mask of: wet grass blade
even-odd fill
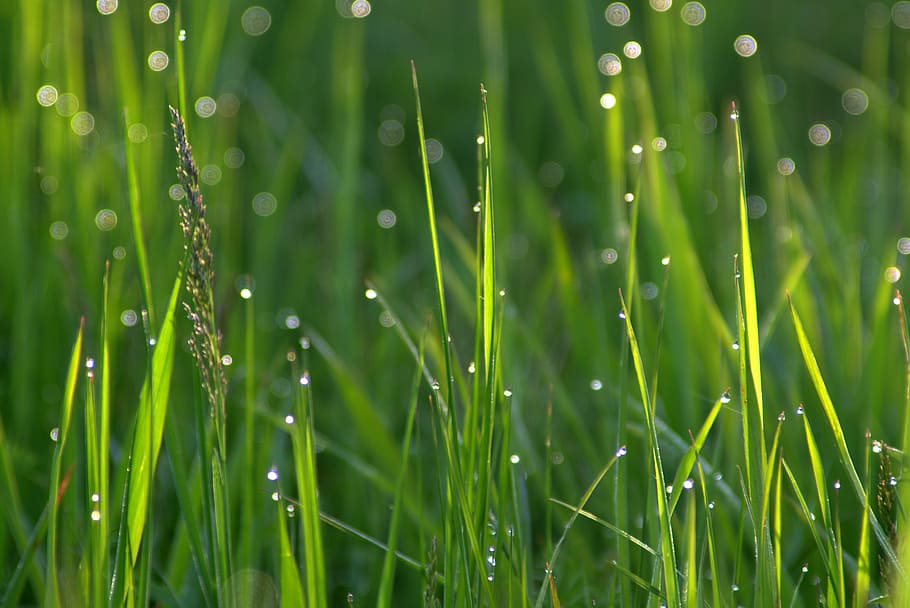
[[[829,426],[838,451],[839,458],[857,497],[865,509],[868,499],[847,446],[842,426],[824,381],[814,353],[803,328],[800,318],[791,299],[790,310],[798,344],[808,372],[817,393],[824,414]],[[900,576],[902,581],[906,579],[906,574],[896,555],[888,537],[878,521],[874,511],[870,511],[870,522],[881,549],[889,563]]]
[[[702,449],[718,415],[726,400],[724,396],[715,402],[698,433],[693,439],[693,443],[683,456],[672,483],[672,491],[668,503],[668,509],[671,516],[675,511],[676,506],[683,491],[683,482],[690,476],[698,455]]]
[[[404,436],[402,441],[401,460],[396,485],[395,496],[391,513],[386,553],[381,574],[377,600],[377,607],[386,608],[392,605],[393,589],[396,561],[396,554],[399,532],[399,526],[406,481],[414,426],[416,415],[423,360],[423,344],[421,344],[419,359],[411,390],[410,403]]]
[[[643,406],[649,442],[650,460],[657,503],[661,561],[665,591],[669,608],[681,606],[678,583],[676,576],[677,566],[674,538],[670,519],[671,515],[667,501],[666,486],[656,426],[653,413],[650,406],[651,401],[642,359],[638,343],[626,305],[620,292],[620,298],[636,377]]]
[[[310,605],[305,598],[298,565],[293,552],[287,531],[288,521],[285,504],[280,500],[276,502],[277,508],[277,519],[279,531],[279,547],[280,593],[280,607],[285,608],[295,608]]]
[[[129,473],[129,485],[130,491],[127,508],[130,559],[135,562],[142,540],[149,507],[149,493],[150,483],[153,478],[160,449],[169,401],[170,384],[176,347],[175,324],[175,315],[183,279],[182,270],[176,277],[163,323],[153,353],[150,372],[146,377],[139,399],[139,408],[131,451],[132,461]]]
[[[58,547],[60,503],[67,487],[71,471],[63,478],[62,471],[65,448],[72,416],[76,385],[81,361],[84,326],[85,322],[83,318],[71,353],[59,423],[56,431],[54,451],[51,467],[50,491],[48,500],[49,508],[48,524],[46,585],[44,603],[45,607],[56,608],[62,605],[58,577]]]

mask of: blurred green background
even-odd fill
[[[757,269],[769,418],[813,398],[787,318],[783,291],[789,288],[804,316],[853,446],[862,447],[864,430],[897,444],[904,397],[904,365],[887,268],[906,266],[896,244],[906,230],[910,131],[907,115],[910,4],[856,1],[705,1],[705,23],[691,27],[680,18],[682,1],[661,13],[644,2],[628,2],[632,20],[618,28],[604,20],[605,2],[536,0],[461,2],[375,0],[367,17],[354,19],[347,2],[263,2],[258,13],[247,2],[177,2],[165,24],[151,22],[148,3],[125,2],[105,16],[92,1],[6,0],[0,3],[0,209],[0,411],[26,511],[36,517],[45,502],[49,430],[56,425],[69,346],[84,315],[90,355],[97,347],[104,262],[111,259],[113,326],[114,434],[126,438],[145,369],[142,300],[128,192],[127,147],[136,160],[141,222],[151,265],[152,318],[158,323],[183,250],[169,187],[176,182],[167,104],[178,105],[178,44],[185,58],[185,111],[213,231],[218,314],[229,354],[229,416],[240,420],[245,375],[242,286],[254,288],[256,411],[278,417],[291,410],[293,377],[285,355],[308,337],[304,363],[313,378],[317,430],[330,446],[319,458],[322,510],[383,539],[388,491],[363,479],[393,479],[414,363],[380,306],[364,298],[365,280],[373,281],[413,337],[427,329],[435,295],[409,61],[414,60],[419,75],[442,239],[455,352],[465,368],[473,348],[473,257],[481,82],[491,109],[499,282],[508,293],[502,360],[504,380],[513,388],[513,447],[521,457],[534,514],[540,510],[545,411],[553,390],[554,495],[572,502],[622,442],[643,455],[639,407],[629,401],[617,288],[625,287],[629,260],[637,255],[638,315],[648,365],[661,371],[657,413],[684,447],[716,397],[736,380],[733,256],[740,246],[730,102],[741,108],[749,195]],[[331,528],[326,531],[332,599],[370,597],[383,553]],[[739,421],[732,405],[707,455],[738,494]],[[599,572],[613,549],[609,535],[600,532],[573,548],[580,578]],[[172,414],[191,422],[192,370],[189,354],[178,354]],[[175,510],[165,474],[157,497],[166,523],[157,528],[163,570],[181,561],[168,555]],[[260,439],[262,466],[288,462],[288,441],[270,428]],[[666,256],[672,258],[660,359],[656,360],[656,324]],[[630,253],[628,191],[641,202],[638,250]],[[0,535],[0,573],[8,575],[18,559],[8,532]],[[744,33],[756,37],[759,51],[747,59],[734,53],[734,40]],[[410,521],[411,532],[433,519],[430,486],[415,501],[427,521]],[[622,59],[621,75],[599,73],[598,58],[610,51]],[[819,121],[831,128],[830,144],[813,146],[807,132]],[[843,93],[860,88],[869,105],[856,115]],[[801,539],[784,559],[797,568],[812,541]],[[59,94],[54,107],[41,107],[35,95],[47,83]],[[67,92],[94,121],[89,134],[74,133],[82,123]],[[148,56],[159,49],[170,57],[163,71],[150,70]],[[644,49],[637,60],[623,56],[623,46],[634,39]],[[562,583],[585,598],[584,584],[566,572]],[[237,486],[268,501],[264,467],[261,486]],[[358,419],[358,403],[366,404],[381,426]],[[405,589],[416,598],[420,577],[408,571]],[[197,112],[203,96],[216,102],[213,116]],[[793,176],[777,170],[783,156],[796,161]],[[599,105],[605,91],[618,99],[612,110]],[[629,496],[632,513],[645,497]],[[644,461],[626,463],[634,476]],[[401,549],[417,553],[413,537]]]

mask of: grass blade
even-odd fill
[[[51,468],[50,490],[48,500],[49,510],[47,546],[47,570],[44,603],[45,607],[57,608],[62,605],[58,579],[58,519],[61,501],[69,481],[70,472],[62,479],[63,454],[69,430],[81,357],[85,321],[83,317],[71,354],[66,382],[59,426],[52,433],[55,443],[53,458]]]
[[[841,463],[860,502],[865,509],[868,499],[847,446],[842,426],[824,381],[814,353],[806,335],[801,321],[791,299],[790,310],[798,344],[808,372],[819,398],[825,416],[833,436]],[[906,579],[906,574],[896,555],[888,537],[880,525],[874,512],[869,510],[870,522],[879,544],[889,563],[900,576],[902,581]]]

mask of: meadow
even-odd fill
[[[3,0],[0,11],[0,606],[553,606],[905,606],[910,599],[903,450],[910,442],[910,333],[901,293],[910,247],[910,1],[507,1],[167,2]]]

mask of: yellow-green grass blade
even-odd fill
[[[798,343],[808,372],[817,393],[824,414],[832,433],[837,448],[840,461],[861,504],[865,507],[868,499],[847,446],[842,426],[823,378],[813,350],[809,342],[799,316],[791,298],[790,305],[791,315]],[[878,521],[874,511],[870,511],[870,522],[881,549],[890,564],[899,575],[902,580],[906,579],[906,574],[886,534]]]
[[[782,526],[782,512],[783,508],[782,497],[782,454],[783,450],[780,450],[775,461],[773,497],[772,498],[772,518],[771,525],[772,535],[773,562],[775,577],[774,583],[776,588],[776,596],[779,604],[782,597],[781,586],[781,582],[783,569]]]
[[[653,585],[649,582],[635,573],[615,561],[610,561],[609,565],[642,589],[649,593],[649,598],[666,599],[666,595],[663,590]]]
[[[101,594],[95,598],[95,605],[102,605],[106,591],[104,586],[110,579],[110,565],[108,545],[112,520],[112,503],[110,495],[110,453],[111,433],[110,429],[111,407],[111,372],[109,324],[110,306],[110,262],[107,262],[104,276],[101,330],[101,381],[99,422],[98,463],[98,485],[95,490],[99,496],[98,506],[100,513],[100,520],[95,524],[98,528],[99,563],[96,562],[94,576],[102,581],[97,587]]]
[[[760,517],[755,527],[759,527],[758,570],[756,574],[756,605],[776,605],[779,601],[779,586],[774,585],[778,575],[774,571],[775,559],[770,529],[769,512],[771,508],[771,492],[773,485],[774,475],[766,473],[774,470],[774,460],[777,456],[777,452],[784,415],[782,413],[778,418],[778,422],[768,455],[768,460],[765,467],[765,475],[762,490]]]
[[[604,466],[589,485],[576,505],[572,507],[572,513],[563,528],[562,534],[553,549],[547,562],[549,572],[553,572],[559,559],[562,547],[568,534],[584,507],[607,473],[613,466],[625,453],[625,449],[621,448]],[[546,596],[549,574],[541,587],[534,608],[542,608]]]
[[[871,504],[868,500],[863,507],[863,515],[861,523],[857,554],[857,570],[853,601],[853,608],[863,608],[869,604],[871,580],[872,576],[872,564],[871,545],[869,531],[869,519]],[[865,465],[864,469],[866,482],[865,486],[866,496],[870,494],[872,479],[870,463],[870,439],[867,434],[865,452]]]
[[[712,513],[714,509],[714,503],[708,501],[706,487],[704,471],[700,459],[696,460],[698,472],[699,484],[702,500],[705,510],[705,538],[707,547],[708,561],[708,565],[711,583],[711,590],[712,606],[721,606],[720,581],[720,573],[717,561],[715,536],[713,526]]]
[[[649,554],[653,557],[659,557],[658,552],[643,541],[611,523],[585,509],[579,509],[578,514],[604,527],[629,543],[636,546]],[[577,507],[571,504],[555,498],[550,498],[550,502],[570,510],[575,511]]]
[[[787,475],[795,494],[803,516],[804,520],[807,524],[827,574],[829,580],[834,580],[834,566],[831,562],[829,554],[827,553],[825,544],[821,538],[814,520],[814,516],[809,508],[804,495],[795,476],[787,463],[786,459],[783,459],[782,464],[784,471]]]
[[[314,415],[308,373],[301,376],[299,389],[297,393],[295,430],[292,435],[292,444],[297,486],[300,497],[300,518],[302,534],[302,546],[305,557],[304,570],[306,605],[313,608],[323,608],[327,607],[325,569],[323,545],[319,517],[319,504],[317,482],[316,454],[314,440]]]
[[[386,553],[380,578],[380,583],[377,595],[377,607],[382,608],[392,606],[393,591],[400,518],[402,510],[403,498],[412,442],[412,437],[416,415],[422,367],[423,351],[423,344],[421,344],[420,355],[420,360],[417,366],[411,390],[410,403],[404,436],[402,441],[401,460],[396,484],[395,495],[391,513]]]
[[[751,375],[756,402],[760,437],[764,437],[763,412],[763,398],[761,368],[757,304],[755,278],[750,240],[746,200],[744,159],[739,110],[733,104],[731,116],[734,121],[734,129],[736,137],[736,149],[738,176],[738,187],[742,265],[743,312],[744,314],[746,341],[744,345],[748,358],[749,370]],[[764,460],[764,449],[761,454]]]
[[[287,529],[288,523],[285,503],[280,500],[276,502],[277,508],[277,517],[279,532],[279,560],[280,582],[280,607],[285,608],[297,608],[310,605],[306,601],[300,578],[300,573],[289,538]]]
[[[17,608],[20,604],[20,596],[30,570],[35,569],[34,558],[39,546],[46,535],[50,504],[47,504],[36,522],[35,526],[22,551],[20,559],[15,569],[7,582],[0,604],[1,608]]]
[[[740,402],[745,464],[745,483],[746,491],[745,496],[750,502],[754,501],[763,472],[765,447],[762,426],[753,422],[753,411],[749,406],[750,401],[748,387],[748,354],[743,346],[746,341],[746,328],[743,302],[741,292],[739,261],[739,255],[734,255],[734,281],[736,292],[737,343],[739,347],[738,352],[738,375],[740,387]],[[761,435],[757,446],[754,438],[755,434]]]
[[[494,316],[494,307],[496,300],[495,291],[495,242],[493,198],[492,187],[492,152],[490,119],[487,102],[487,92],[481,84],[481,100],[484,142],[483,147],[483,174],[482,223],[483,245],[482,277],[483,285],[482,299],[483,315],[482,321],[483,327],[484,361],[485,373],[489,381],[492,377],[492,351]]]
[[[450,402],[453,398],[453,380],[447,316],[446,312],[445,293],[442,272],[442,260],[440,252],[433,193],[429,170],[429,165],[426,149],[426,138],[415,63],[411,61],[412,80],[416,104],[418,134],[427,208],[428,220],[433,256],[438,307],[440,334],[444,355],[447,391],[443,397]],[[450,422],[454,427],[454,417],[450,417]]]
[[[694,492],[688,491],[687,498],[685,521],[683,526],[686,550],[685,579],[684,587],[685,605],[693,608],[698,606],[698,570],[696,530],[696,500]]]
[[[683,491],[683,482],[690,476],[698,455],[702,449],[707,438],[726,399],[722,397],[715,402],[689,448],[683,456],[672,483],[672,490],[668,503],[668,509],[671,516],[674,512],[679,499]]]
[[[667,501],[665,478],[661,458],[656,425],[650,405],[651,402],[641,354],[635,332],[625,303],[620,292],[620,298],[635,372],[643,406],[649,442],[650,458],[658,511],[661,562],[665,589],[669,608],[681,606],[678,583],[676,576],[676,564],[675,545],[670,519],[671,515]]]
[[[171,378],[176,347],[175,318],[184,272],[179,271],[174,283],[165,317],[153,352],[150,371],[145,380],[139,399],[139,407],[131,451],[132,462],[129,473],[129,493],[127,509],[130,560],[135,562],[142,540],[149,507],[149,493],[159,453],[168,408]]]
[[[387,544],[363,531],[324,512],[319,512],[320,520],[324,523],[334,528],[377,548],[383,552],[387,552],[389,548]],[[399,550],[394,550],[395,557],[404,564],[417,571],[423,571],[424,565],[416,559],[406,554]],[[300,504],[288,498],[284,498],[288,502],[296,505]]]
[[[56,432],[54,451],[51,467],[48,502],[49,506],[47,546],[46,586],[44,600],[45,607],[56,608],[63,605],[58,584],[58,519],[60,511],[60,503],[69,480],[69,472],[66,478],[62,480],[63,453],[66,446],[75,397],[75,392],[81,358],[84,328],[85,321],[83,317],[71,353],[59,423]]]

